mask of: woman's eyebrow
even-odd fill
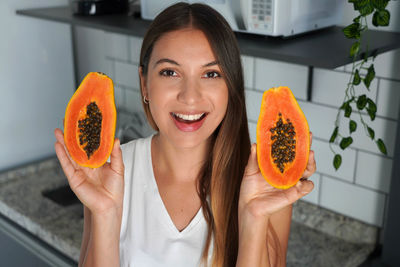
[[[160,64],[166,62],[166,63],[170,63],[175,65],[180,66],[177,62],[171,59],[165,58],[161,58],[163,59],[159,59],[155,64],[155,65]]]
[[[161,58],[163,59],[159,59],[155,64],[155,65],[163,63],[168,63],[173,64],[179,66],[181,65],[175,61],[171,59],[165,58]],[[214,61],[213,61],[203,65],[202,67],[207,67],[215,65],[218,65],[219,63],[220,62],[216,60]]]
[[[214,61],[213,61],[204,65],[203,66],[203,67],[207,67],[215,65],[218,65],[219,63],[220,62],[216,60]]]

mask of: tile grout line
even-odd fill
[[[385,77],[381,76],[374,76],[377,78],[389,80],[389,81],[400,82],[400,79],[392,78]],[[352,72],[350,71],[334,70],[326,69],[322,68],[320,69],[328,70],[336,72],[345,73],[350,74]]]
[[[253,57],[253,70],[252,77],[253,75],[252,79],[253,77],[252,82],[252,88],[255,92],[256,90],[255,86],[256,82],[256,62],[257,58]]]
[[[127,43],[127,57],[128,57],[127,61],[129,62],[133,61],[131,59],[131,50],[130,43],[131,43],[129,38],[128,36],[126,41]]]
[[[357,185],[356,182],[357,166],[358,160],[358,156],[359,150],[357,149],[355,149],[355,160],[354,164],[353,179],[353,184]]]
[[[380,84],[381,78],[378,77],[377,80],[377,90],[375,99],[375,103],[378,104],[378,99],[379,93],[381,89],[380,88]]]
[[[320,172],[319,175],[319,179],[318,192],[317,201],[318,205],[321,205],[321,201],[322,189],[322,176],[323,176]]]
[[[354,184],[351,182],[342,178],[333,176],[329,174],[318,172],[321,176],[325,176],[329,178],[337,181],[342,182],[348,185],[354,186],[359,188],[364,189],[368,191],[380,194],[387,196],[389,194],[385,192],[380,190],[368,187],[364,185],[358,184]]]

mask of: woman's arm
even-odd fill
[[[292,205],[291,205],[273,214],[267,218],[263,217],[258,218],[250,214],[245,215],[239,219],[239,247],[237,263],[236,267],[247,266],[286,266],[286,255],[288,242],[290,231],[290,226],[292,210]]]
[[[239,246],[237,262],[237,267],[252,266],[256,267],[273,266],[285,266],[287,246],[289,237],[292,208],[293,203],[313,190],[313,183],[305,179],[301,180],[293,187],[286,189],[277,189],[268,184],[262,176],[257,163],[256,147],[255,143],[251,149],[251,153],[245,171],[240,190],[238,210],[239,238]],[[314,153],[310,150],[309,161],[303,177],[309,177],[315,172],[316,168],[314,157]]]
[[[85,206],[84,207],[84,222],[82,238],[80,253],[79,262],[78,266],[81,267],[82,267],[85,260],[88,244],[91,234],[91,214],[89,209]]]
[[[107,213],[101,214],[91,214],[91,229],[90,236],[87,247],[86,255],[82,266],[120,266],[119,259],[119,240],[122,211],[114,210],[116,211],[107,211]]]
[[[69,155],[65,146],[63,134],[60,129],[56,129],[55,134],[57,141],[55,145],[56,153],[72,190],[85,207],[84,232],[82,242],[80,260],[79,265],[84,266],[119,266],[119,237],[122,218],[122,210],[124,187],[124,167],[119,140],[116,138],[110,157],[110,163],[106,163],[101,167],[94,169],[78,166]]]

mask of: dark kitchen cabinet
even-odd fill
[[[43,242],[34,237],[29,233],[14,224],[7,219],[1,216],[0,219],[0,252],[1,266],[7,266],[14,267],[12,266],[25,267],[53,267],[55,266],[62,267],[77,266],[74,262],[69,259]]]

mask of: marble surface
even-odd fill
[[[41,162],[6,172],[0,174],[0,213],[12,220],[52,246],[76,261],[78,260],[83,224],[83,214],[82,205],[78,203],[68,206],[62,206],[43,196],[43,192],[61,187],[68,183],[56,159],[52,158]],[[287,257],[287,266],[357,266],[363,262],[374,248],[378,229],[374,227],[303,201],[297,201],[294,206]]]

